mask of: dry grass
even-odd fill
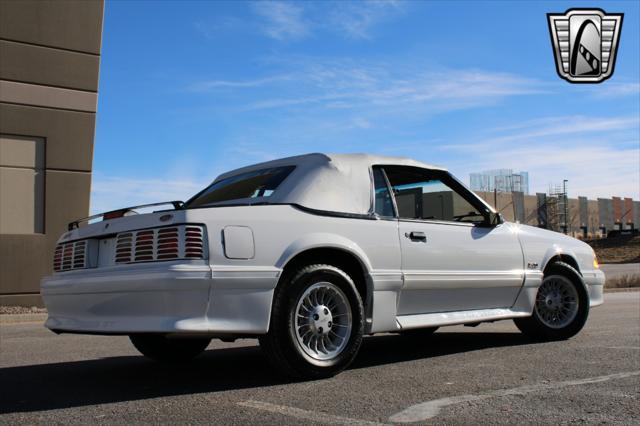
[[[45,313],[47,312],[45,308],[41,308],[33,306],[33,307],[9,306],[0,306],[0,315],[23,314],[32,314]]]
[[[625,274],[627,275],[623,275],[613,278],[606,280],[605,288],[621,288],[640,287],[640,274]]]
[[[620,236],[613,238],[607,238],[591,240],[584,240],[593,248],[596,253],[598,260],[601,264],[608,263],[612,264],[629,263],[640,263],[640,237]]]

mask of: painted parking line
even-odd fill
[[[552,382],[530,385],[507,389],[491,391],[483,394],[474,394],[455,396],[429,401],[411,406],[406,409],[391,416],[388,421],[395,423],[407,423],[423,421],[437,416],[442,408],[461,403],[471,401],[475,401],[498,397],[514,395],[522,395],[535,392],[558,388],[603,382],[616,379],[620,379],[640,375],[640,371],[633,371],[582,379],[557,382]]]
[[[236,404],[243,407],[251,408],[292,417],[301,420],[313,421],[321,424],[342,425],[365,426],[382,426],[383,424],[375,422],[332,415],[324,413],[316,412],[288,406],[278,405],[260,401],[248,400]]]
[[[640,350],[640,347],[632,346],[610,346],[606,347],[603,348],[607,349],[614,349],[631,350]]]

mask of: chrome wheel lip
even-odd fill
[[[292,331],[299,349],[303,355],[313,362],[318,363],[330,361],[336,358],[346,347],[350,338],[353,325],[351,306],[345,293],[335,284],[326,281],[322,281],[313,284],[307,288],[303,294],[299,297],[293,312]]]
[[[574,284],[566,278],[561,276],[552,276],[543,280],[536,297],[535,310],[540,321],[546,326],[553,329],[561,329],[567,326],[577,317],[579,308],[579,297],[578,292]]]

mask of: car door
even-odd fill
[[[398,315],[403,315],[496,308],[504,308],[512,306],[523,283],[523,254],[515,232],[509,224],[488,225],[486,217],[491,212],[488,207],[447,172],[402,166],[383,167],[387,180],[394,195],[395,207],[398,218],[404,282],[399,298]]]

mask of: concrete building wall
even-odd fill
[[[0,0],[0,305],[40,305],[39,282],[41,277],[51,272],[51,259],[56,240],[71,220],[88,215],[103,14],[103,1]]]
[[[597,202],[598,202],[600,228],[604,228],[607,232],[614,229],[614,222],[613,203],[611,199],[598,198]]]
[[[546,194],[542,193],[537,193],[536,196],[537,220],[537,226],[542,227],[546,227],[548,223],[548,219],[547,204],[546,205],[547,198]]]
[[[621,198],[619,197],[615,197],[615,195],[612,199],[613,219],[614,223],[618,224],[622,222],[623,208],[623,203]]]
[[[588,227],[589,220],[588,201],[586,197],[578,197],[579,211],[579,225],[581,228],[584,227]]]
[[[524,196],[523,192],[512,192],[512,202],[514,206],[514,216],[516,221],[520,223],[525,223],[525,209]]]
[[[633,216],[633,200],[630,198],[624,198],[623,205],[623,211],[622,215],[621,222],[625,228],[629,228],[634,225]]]
[[[616,197],[606,199],[590,200],[585,197],[568,198],[568,213],[567,217],[568,233],[576,237],[585,238],[594,238],[607,236],[600,231],[602,226],[606,227],[607,232],[614,229],[615,222],[614,217],[614,201]],[[509,221],[514,221],[533,226],[548,227],[552,219],[548,217],[548,196],[542,192],[535,195],[519,195],[522,193],[509,193],[475,192],[482,198],[497,209]],[[626,198],[622,200],[618,198],[620,211],[619,216],[628,211],[624,218],[625,223],[629,228],[631,223],[638,224],[633,227],[640,227],[640,202]],[[522,208],[523,214],[519,213],[518,208]],[[623,206],[626,210],[622,211]]]
[[[587,200],[588,218],[588,227],[589,237],[601,237],[603,236],[600,231],[598,200]]]

